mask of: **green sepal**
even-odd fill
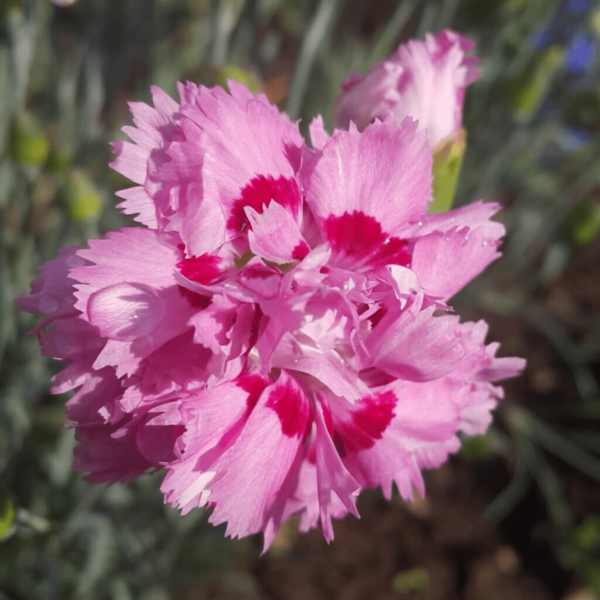
[[[13,526],[15,515],[15,509],[14,504],[11,498],[8,494],[5,493],[0,495],[0,540],[5,538]]]
[[[433,152],[433,200],[429,206],[429,213],[442,213],[451,209],[453,204],[458,180],[466,147],[466,133],[463,128],[458,139],[450,138],[442,142]]]

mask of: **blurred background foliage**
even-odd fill
[[[598,374],[600,363],[600,135],[600,1],[585,0],[112,0],[0,0],[0,600],[223,598],[548,598],[591,599],[600,596],[600,405]],[[328,549],[317,533],[297,537],[292,524],[284,530],[267,556],[259,559],[259,540],[230,541],[198,510],[184,518],[162,504],[157,473],[126,486],[90,486],[71,470],[73,434],[65,425],[64,398],[48,396],[49,379],[58,367],[40,356],[36,338],[25,336],[36,320],[15,310],[14,296],[25,294],[41,263],[56,256],[58,247],[76,244],[130,222],[116,212],[114,191],[129,184],[109,168],[109,141],[123,137],[118,128],[130,122],[126,101],[148,100],[151,83],[174,95],[177,80],[218,85],[233,77],[262,92],[305,126],[319,112],[329,124],[332,104],[343,78],[387,56],[399,42],[450,26],[476,41],[484,76],[469,90],[465,113],[467,144],[455,205],[483,198],[499,200],[508,232],[503,258],[457,299],[457,310],[466,318],[486,318],[505,355],[524,355],[530,364],[524,377],[507,385],[507,396],[488,435],[466,440],[461,454],[428,478],[430,498],[411,507],[395,499],[388,508],[375,493],[363,500],[364,520],[336,524],[338,540]],[[421,534],[426,550],[418,551],[410,544]],[[351,559],[341,553],[345,544],[355,548]],[[446,534],[449,521],[464,533]]]

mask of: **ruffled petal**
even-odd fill
[[[373,65],[366,75],[354,74],[342,85],[342,91],[334,106],[334,122],[336,127],[347,129],[352,121],[363,131],[374,119],[383,120],[392,115],[399,124],[405,117],[410,116],[419,123],[419,130],[426,130],[432,149],[450,136],[458,137],[462,123],[462,110],[466,87],[480,77],[476,65],[478,58],[466,56],[474,47],[473,42],[449,30],[445,30],[435,35],[427,35],[424,42],[412,41],[399,46],[396,52],[386,60]]]
[[[216,470],[223,475],[210,486],[209,500],[215,507],[209,521],[215,525],[227,521],[227,535],[239,537],[262,531],[273,509],[277,495],[287,478],[291,467],[296,463],[298,454],[302,451],[310,415],[309,403],[302,389],[294,379],[283,370],[277,382],[265,389],[235,444],[219,459]]]
[[[406,382],[398,382],[372,392],[352,407],[345,406],[341,399],[329,398],[333,416],[333,440],[346,467],[364,489],[381,487],[386,497],[390,498],[394,482],[403,497],[411,500],[414,488],[424,497],[424,485],[420,470],[422,466],[420,458],[435,451],[442,456],[440,463],[447,458],[449,445],[457,442],[455,434],[458,423],[458,410],[448,395],[441,396],[440,391],[448,391],[439,387],[436,382],[421,384]]]
[[[214,387],[191,396],[181,405],[186,431],[181,440],[183,449],[181,459],[168,466],[168,472],[160,489],[165,493],[165,501],[181,509],[183,514],[207,502],[209,493],[206,486],[215,476],[215,463],[235,442],[240,433],[247,418],[256,405],[268,382],[258,374],[249,374],[230,381],[226,381]]]
[[[434,317],[435,305],[422,309],[423,295],[414,296],[407,308],[402,309],[397,305],[390,309],[372,331],[365,343],[373,365],[393,376],[411,381],[426,381],[436,379],[452,371],[461,361],[465,353],[456,326],[456,319],[448,316]]]
[[[138,449],[136,437],[140,419],[135,417],[128,417],[123,421],[114,425],[98,424],[81,425],[76,428],[75,438],[80,443],[75,449],[75,456],[73,468],[78,471],[89,472],[84,478],[91,483],[112,482],[128,482],[141,475],[153,466],[142,454]]]
[[[390,121],[371,125],[361,134],[355,129],[345,132],[337,132],[323,150],[307,180],[307,202],[317,220],[323,239],[327,241],[336,255],[342,257],[344,268],[364,264],[378,266],[388,264],[409,264],[409,258],[404,241],[395,236],[402,226],[426,212],[431,195],[431,153],[423,136],[415,136],[416,124],[407,118],[398,128]]]
[[[500,257],[498,250],[500,239],[485,237],[480,229],[473,231],[467,228],[450,230],[446,232],[437,232],[418,238],[413,248],[411,268],[418,275],[420,284],[428,294],[444,299],[449,299],[483,271],[487,266]]]
[[[188,320],[197,310],[175,280],[174,267],[182,257],[173,235],[144,229],[121,229],[108,235],[105,239],[90,241],[90,249],[79,251],[78,255],[90,264],[72,269],[69,274],[77,282],[76,307],[82,313],[81,317],[93,326],[108,341],[95,362],[94,368],[99,369],[108,366],[116,366],[118,376],[133,373],[142,360],[171,339],[184,333],[188,327]]]
[[[75,297],[73,293],[73,279],[68,275],[71,268],[86,264],[85,260],[77,256],[77,252],[82,249],[78,247],[61,248],[59,258],[53,259],[41,266],[39,277],[32,282],[30,295],[17,298],[16,303],[21,310],[36,314],[42,314],[49,318],[54,319],[76,315],[78,311],[75,307]]]
[[[245,212],[248,218],[251,229],[248,233],[248,238],[251,251],[262,258],[275,263],[285,263],[303,259],[311,251],[309,246],[299,231],[298,226],[291,213],[286,210],[276,202],[272,202],[260,214],[251,207],[246,207]]]
[[[156,207],[152,199],[141,185],[115,192],[117,196],[125,200],[117,206],[123,214],[130,215],[134,215],[133,219],[138,222],[150,228],[157,229],[158,223],[156,212]]]
[[[342,503],[346,510],[355,516],[359,517],[356,507],[356,500],[361,486],[348,471],[344,465],[336,449],[327,426],[324,410],[322,403],[316,403],[315,418],[316,425],[314,443],[320,521],[324,536],[327,542],[331,542],[334,537],[332,518],[331,505],[335,503],[336,498]]]
[[[273,200],[286,207],[297,218],[301,209],[301,197],[294,177],[300,167],[303,142],[296,127],[263,97],[254,98],[248,93],[242,93],[242,87],[237,83],[235,95],[230,95],[220,88],[198,88],[193,105],[182,107],[181,113],[200,128],[205,150],[202,169],[202,178],[205,194],[219,202],[226,216],[230,236],[238,235],[246,220],[243,208],[249,206],[260,211],[263,205]]]

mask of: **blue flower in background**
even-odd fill
[[[592,35],[586,34],[577,34],[573,39],[568,47],[565,59],[565,66],[566,70],[574,74],[583,74],[595,57],[596,49],[596,43]]]
[[[568,128],[565,132],[561,145],[564,151],[571,152],[577,150],[585,145],[590,140],[592,136],[590,131],[584,129]]]
[[[551,19],[534,34],[531,45],[538,51],[542,51],[555,44],[564,45],[570,47],[577,44],[577,48],[573,48],[575,53],[582,56],[590,51],[587,46],[594,44],[590,36],[584,35],[578,33],[592,4],[590,0],[563,0],[559,7],[554,13]],[[572,72],[579,72],[576,67]],[[581,45],[585,37],[585,45]],[[591,61],[594,52],[592,49]]]
[[[540,51],[545,49],[551,45],[553,36],[549,28],[545,27],[538,30],[534,35],[533,39],[532,44],[535,49]]]
[[[585,11],[590,7],[591,1],[589,0],[567,0],[566,4],[566,8],[567,12],[581,12]]]

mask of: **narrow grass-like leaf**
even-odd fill
[[[500,522],[507,517],[523,498],[529,489],[531,482],[531,475],[523,458],[518,455],[514,474],[510,483],[488,506],[485,510],[485,517],[492,522],[496,523]]]
[[[600,462],[580,447],[551,427],[547,425],[527,411],[527,419],[529,426],[529,430],[533,438],[548,451],[579,470],[596,481],[600,482]]]
[[[404,0],[399,3],[397,8],[390,20],[385,27],[379,34],[368,57],[369,65],[385,58],[395,49],[399,34],[414,13],[418,3],[414,0]]]
[[[338,4],[338,0],[322,0],[308,28],[307,33],[303,41],[299,57],[296,65],[294,77],[287,106],[287,112],[291,118],[295,119],[299,116],[315,59],[322,43],[333,22],[333,18]]]
[[[6,537],[13,525],[15,514],[15,510],[13,502],[10,496],[6,493],[2,493],[0,496],[0,540]]]

